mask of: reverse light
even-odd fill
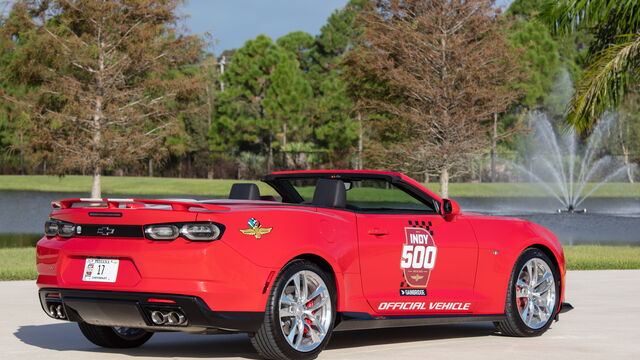
[[[175,225],[165,224],[159,225],[149,225],[145,226],[144,232],[147,237],[156,240],[172,240],[176,239],[179,235],[178,229]]]
[[[60,223],[58,226],[58,232],[59,236],[64,237],[70,237],[74,235],[75,233],[75,225],[70,223]]]
[[[198,223],[194,224],[187,224],[183,225],[180,231],[180,234],[189,240],[194,241],[210,241],[214,240],[218,238],[221,232],[220,228],[214,224],[208,223]]]

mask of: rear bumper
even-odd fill
[[[192,296],[129,292],[81,290],[67,289],[44,288],[39,290],[39,296],[42,308],[50,317],[77,322],[84,322],[95,325],[106,326],[119,326],[143,328],[154,331],[212,332],[210,331],[255,332],[261,325],[265,316],[263,312],[217,311],[211,310],[202,299]],[[152,311],[176,311],[184,315],[185,321],[178,325],[157,325],[152,320],[151,315]],[[52,307],[61,311],[51,313]]]

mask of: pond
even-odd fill
[[[463,210],[491,215],[523,218],[542,225],[554,232],[565,245],[593,244],[614,245],[640,245],[640,198],[589,198],[580,206],[588,209],[586,214],[557,214],[558,203],[551,198],[487,198],[461,197],[456,199]],[[15,191],[0,191],[0,247],[9,246],[6,233],[25,234],[41,234],[43,225],[51,210],[50,204],[51,200],[87,196],[83,193],[37,192]],[[194,198],[201,200],[209,197],[186,196],[171,196],[171,198]],[[142,196],[117,195],[117,197],[152,198],[155,196]],[[31,241],[20,237],[21,244]]]

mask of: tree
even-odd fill
[[[220,92],[216,106],[216,114],[209,135],[209,142],[211,150],[218,151],[228,151],[251,150],[256,152],[264,149],[264,131],[268,132],[267,150],[271,153],[273,136],[273,128],[267,123],[263,103],[269,83],[269,78],[274,69],[278,59],[276,48],[271,39],[264,35],[260,35],[254,39],[246,41],[244,46],[236,51],[233,56],[233,60],[228,64],[220,79],[224,86],[224,91]]]
[[[292,54],[282,51],[275,68],[269,79],[269,83],[264,100],[265,114],[272,124],[277,124],[281,129],[279,146],[285,151],[285,167],[291,168],[292,160],[288,152],[289,141],[293,139],[303,143],[310,140],[312,129],[308,126],[309,102],[312,96],[312,89],[299,67],[299,63]]]
[[[517,51],[518,65],[521,72],[526,74],[520,82],[516,82],[513,86],[521,91],[522,96],[517,103],[523,107],[529,109],[534,109],[544,104],[555,81],[560,74],[561,62],[557,43],[552,37],[547,27],[536,19],[515,21],[510,29],[508,39]]]
[[[514,78],[515,68],[504,32],[490,1],[480,0],[431,0],[391,0],[383,2],[371,2],[359,17],[365,26],[360,48],[348,54],[346,64],[350,76],[361,79],[372,79],[357,100],[394,120],[393,132],[402,134],[402,140],[387,149],[386,154],[396,168],[410,168],[414,170],[433,171],[439,175],[442,196],[447,198],[449,178],[459,169],[468,163],[469,156],[486,150],[487,121],[493,114],[502,112],[518,96],[505,85]]]
[[[208,149],[208,132],[211,126],[215,109],[214,106],[219,87],[217,80],[217,65],[215,57],[208,55],[196,64],[174,69],[169,72],[169,76],[176,78],[193,79],[198,79],[198,83],[201,87],[194,91],[183,94],[170,102],[171,107],[177,115],[177,129],[169,136],[165,142],[172,159],[177,159],[178,176],[182,177],[186,170],[187,176],[192,175],[194,165],[200,165],[199,168],[207,168],[211,163],[211,155]],[[212,175],[209,169],[207,176]]]
[[[358,140],[358,147],[356,169],[363,169],[361,153],[363,136],[362,117],[353,113],[354,103],[348,96],[346,84],[337,70],[331,70],[323,79],[318,90],[321,95],[316,98],[314,110],[315,120],[315,135],[317,143],[320,147],[329,150],[329,161],[333,166],[342,167],[350,167],[349,161]]]
[[[577,87],[577,91],[570,104],[567,120],[580,131],[585,131],[592,127],[602,113],[610,106],[616,106],[622,101],[624,94],[637,80],[640,67],[640,3],[636,0],[560,0],[553,3],[544,15],[554,30],[560,33],[570,33],[579,28],[590,28],[596,30],[588,51],[588,67]]]
[[[290,136],[288,129],[290,125],[300,132],[307,100],[311,95],[310,87],[300,69],[294,54],[273,43],[271,39],[264,35],[260,35],[255,39],[247,41],[243,47],[237,50],[221,79],[225,86],[225,90],[219,94],[216,117],[209,133],[211,149],[216,151],[245,150],[257,152],[266,150],[268,154],[267,164],[269,172],[273,167],[273,151],[279,144],[277,136],[281,130],[280,140],[286,144]]]
[[[355,168],[363,169],[364,123],[363,116],[347,93],[347,82],[354,79],[348,79],[344,77],[341,62],[349,51],[353,50],[356,45],[356,40],[362,30],[362,26],[356,20],[358,13],[368,0],[350,0],[344,8],[336,10],[328,19],[316,39],[312,53],[313,62],[309,69],[311,82],[315,96],[314,112],[313,116],[314,120],[315,135],[319,145],[328,150],[330,161],[333,166],[344,167],[350,166],[349,161],[355,147],[357,147]]]
[[[313,62],[312,53],[315,42],[314,36],[302,31],[295,31],[283,36],[277,40],[277,43],[281,48],[294,54],[299,64],[300,69],[307,74]]]
[[[163,141],[176,125],[176,115],[170,102],[187,97],[201,87],[197,79],[172,75],[169,70],[197,62],[201,54],[202,42],[199,37],[183,35],[175,25],[178,19],[175,9],[181,4],[180,0],[126,0],[112,1],[90,0],[52,0],[48,1],[18,1],[13,7],[9,20],[30,24],[31,29],[24,33],[11,26],[3,26],[3,37],[8,45],[4,50],[31,54],[27,63],[10,63],[9,67],[17,71],[7,80],[37,85],[37,90],[20,99],[5,97],[21,105],[33,121],[31,148],[49,147],[59,174],[75,169],[90,168],[93,175],[92,197],[101,197],[101,175],[106,169],[141,160],[163,151]]]
[[[640,89],[637,85],[631,87],[625,94],[625,96],[618,109],[617,114],[617,118],[610,130],[611,132],[606,140],[606,146],[608,151],[613,154],[619,154],[626,168],[626,174],[627,180],[631,183],[635,182],[633,172],[634,164],[640,162]]]

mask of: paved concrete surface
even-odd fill
[[[640,271],[575,271],[568,274],[567,300],[577,308],[562,316],[561,321],[554,323],[548,332],[538,338],[510,338],[493,334],[493,326],[489,323],[469,324],[346,332],[337,333],[319,359],[457,359],[640,359]],[[97,347],[85,340],[75,324],[51,320],[43,313],[38,303],[35,283],[28,281],[16,282],[0,282],[0,359],[62,359],[66,360],[83,359],[198,359],[258,359],[246,335],[193,335],[178,333],[158,333],[142,348],[127,350],[108,350]]]

